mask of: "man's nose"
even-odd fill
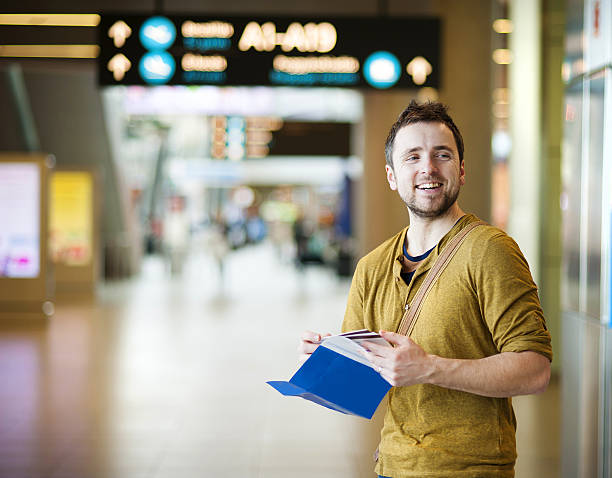
[[[430,174],[438,171],[437,166],[437,165],[433,158],[429,156],[423,158],[420,165],[420,169],[422,173]]]

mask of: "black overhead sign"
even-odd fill
[[[289,86],[327,86],[386,89],[391,88],[440,87],[440,21],[434,18],[296,18],[290,17],[160,16],[103,15],[99,27],[99,84],[104,85],[255,85]]]

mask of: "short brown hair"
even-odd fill
[[[393,168],[392,156],[394,143],[397,133],[402,127],[419,122],[440,123],[445,124],[451,131],[454,137],[459,155],[460,163],[463,163],[464,149],[464,145],[461,133],[448,113],[448,107],[442,103],[436,102],[427,102],[420,104],[413,99],[408,106],[402,111],[397,120],[392,126],[385,143],[385,158],[388,165]]]

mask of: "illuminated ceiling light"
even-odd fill
[[[18,57],[41,58],[97,58],[101,48],[97,45],[0,45],[0,57]]]
[[[501,88],[495,88],[493,91],[493,98],[494,102],[499,103],[509,103],[510,93],[510,92],[509,88],[503,88],[499,87]]]
[[[508,104],[500,103],[495,103],[493,106],[493,114],[495,118],[502,119],[509,118],[510,113],[509,106]]]
[[[512,140],[508,132],[504,130],[498,130],[493,133],[492,138],[492,150],[495,156],[499,158],[505,158],[509,156],[511,152],[512,148]]]
[[[508,19],[496,19],[493,23],[493,28],[495,32],[502,34],[507,34],[512,33],[513,29],[513,24],[512,20]]]
[[[498,64],[510,64],[513,58],[511,50],[507,49],[495,49],[492,55],[493,61]]]
[[[566,60],[562,65],[562,69],[561,74],[562,78],[565,83],[569,82],[569,81],[571,77],[571,66]]]
[[[38,26],[56,26],[85,27],[96,27],[100,22],[100,15],[96,14],[0,14],[0,25],[15,25]]]

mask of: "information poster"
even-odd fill
[[[35,164],[6,162],[0,164],[0,277],[17,278],[35,278],[40,275],[40,179],[39,165]]]
[[[54,173],[51,180],[50,199],[49,253],[53,262],[73,266],[85,266],[91,262],[92,254],[93,226],[93,187],[91,174],[87,172],[76,172],[60,171]]]

